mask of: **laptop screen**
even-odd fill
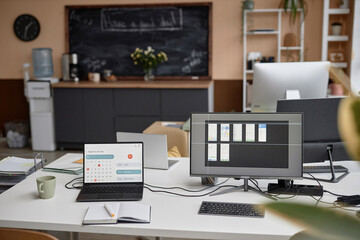
[[[143,143],[139,142],[134,143],[121,143],[87,144],[84,145],[84,183],[120,183],[139,182],[143,182]]]

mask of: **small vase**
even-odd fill
[[[151,68],[149,69],[144,69],[145,74],[144,76],[144,80],[146,81],[150,81],[154,80],[155,77],[153,73],[153,69]]]

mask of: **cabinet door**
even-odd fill
[[[53,88],[54,98],[54,111],[55,121],[56,141],[59,147],[62,147],[62,143],[70,143],[68,142],[83,143],[85,140],[84,114],[83,95],[83,89]]]
[[[187,120],[192,112],[209,112],[208,93],[208,89],[164,89],[161,93],[161,107],[162,117],[161,115],[162,120],[174,120],[183,121]]]
[[[85,138],[87,142],[116,142],[116,134],[114,130],[113,111],[113,89],[84,89],[84,98],[85,134]]]
[[[121,132],[135,132],[140,133],[148,127],[153,123],[153,122],[161,120],[160,119],[159,117],[141,117],[137,116],[135,117],[119,116],[115,118],[115,126],[116,132],[120,131]]]
[[[160,116],[160,91],[156,89],[114,89],[115,98],[114,96],[115,101],[114,106],[116,115],[127,116]]]

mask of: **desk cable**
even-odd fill
[[[72,179],[72,180],[65,184],[65,187],[68,189],[81,189],[83,184],[82,180],[81,183],[79,180],[83,179],[83,177],[79,177]]]
[[[227,182],[230,178],[228,178],[222,182],[211,186],[206,187],[201,189],[195,190],[186,189],[182,187],[176,187],[178,186],[172,187],[168,187],[156,186],[144,183],[144,188],[147,189],[152,192],[159,193],[164,193],[178,196],[187,197],[202,197],[210,194],[213,193],[222,188],[229,187],[238,187],[235,185],[221,185]],[[166,190],[171,190],[178,189],[187,192],[194,193],[198,192],[202,192],[209,189],[214,188],[214,187],[218,187],[206,193],[196,195],[184,194],[168,191]],[[156,190],[152,188],[157,188],[161,190]]]
[[[333,202],[329,202],[321,201],[321,200],[323,196],[317,199],[315,197],[311,196],[313,198],[317,201],[315,206],[317,206],[319,202],[320,203],[332,205],[332,207],[327,207],[330,208],[339,208],[346,211],[356,212],[360,206],[347,206],[341,205],[339,201],[337,200],[336,200]],[[349,195],[345,195],[334,193],[330,191],[324,189],[323,191],[324,193],[328,193],[334,196],[339,197],[350,197]],[[318,179],[311,174],[310,173],[306,173],[309,175],[320,185],[318,186],[322,186]],[[355,208],[357,209],[352,209]]]

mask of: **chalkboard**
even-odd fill
[[[170,78],[174,77],[211,78],[211,3],[161,5],[160,4],[144,5],[89,6],[66,6],[67,32],[67,50],[71,53],[77,53],[80,68],[84,79],[88,72],[102,72],[106,69],[111,69],[115,75],[124,77],[145,75],[140,67],[134,65],[130,55],[137,47],[145,49],[149,46],[155,49],[156,53],[162,51],[168,55],[168,61],[160,64],[155,70],[155,75]]]

